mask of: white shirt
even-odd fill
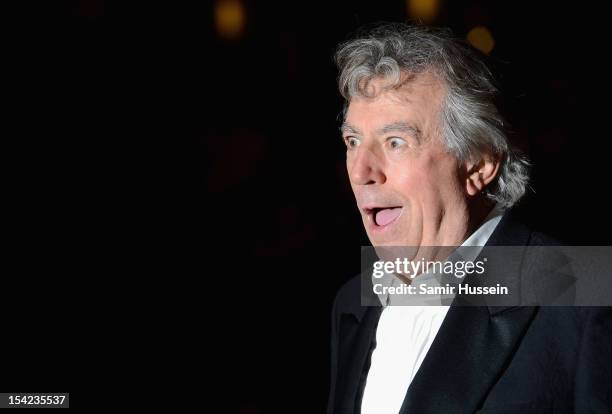
[[[371,357],[371,363],[366,382],[361,407],[361,414],[397,414],[401,408],[408,389],[427,353],[449,309],[449,306],[385,306],[379,320],[376,333],[376,346]],[[474,259],[488,240],[502,217],[504,211],[497,205],[485,219],[482,224],[461,246],[481,246],[475,252]],[[381,298],[383,304],[390,302]]]

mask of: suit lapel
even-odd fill
[[[409,388],[399,413],[459,412],[474,412],[481,406],[489,391],[499,378],[533,317],[537,308],[529,307],[487,306],[463,306],[460,298],[455,299],[433,343]],[[504,216],[489,239],[487,246],[524,246],[528,243],[531,232],[524,226],[516,221],[510,210]],[[520,271],[520,262],[508,263],[510,274]]]
[[[337,386],[335,413],[354,413],[358,411],[368,369],[372,349],[375,345],[375,334],[382,307],[364,307],[358,314],[348,313],[341,315],[339,334],[340,341],[338,358],[339,362],[339,374]]]
[[[512,308],[493,315],[487,307],[467,307],[453,306],[449,311],[438,334],[417,374],[410,386],[400,413],[457,412],[472,412],[476,411],[499,376],[534,314],[535,308]]]

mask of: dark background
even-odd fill
[[[338,131],[338,116],[342,103],[336,88],[337,73],[332,58],[335,46],[362,25],[378,21],[401,21],[407,18],[405,2],[340,1],[319,6],[308,2],[280,5],[246,2],[246,32],[238,40],[226,41],[211,28],[212,38],[203,51],[214,74],[201,89],[201,141],[204,154],[204,184],[211,200],[223,199],[222,209],[203,219],[217,229],[229,251],[220,251],[220,259],[232,260],[239,253],[246,271],[232,273],[245,295],[236,326],[240,339],[237,372],[241,412],[324,412],[328,383],[330,306],[337,288],[359,270],[359,246],[368,243],[352,198],[344,166],[344,151]],[[534,164],[532,190],[519,206],[525,221],[538,229],[567,242],[577,244],[606,244],[610,240],[607,198],[608,187],[607,76],[603,58],[609,49],[607,29],[598,22],[597,9],[575,3],[503,2],[445,1],[434,24],[451,27],[462,38],[475,25],[485,25],[496,39],[490,62],[497,72],[503,95],[502,106],[511,126],[510,133],[514,144],[528,153]]]
[[[405,2],[340,1],[321,5],[303,2],[274,5],[246,1],[246,30],[238,40],[228,41],[214,33],[203,51],[208,60],[202,66],[213,67],[213,75],[202,89],[201,122],[204,180],[210,199],[223,199],[222,209],[205,218],[205,228],[210,223],[234,251],[220,251],[220,258],[231,260],[236,253],[244,256],[245,271],[232,274],[245,293],[236,327],[240,339],[238,369],[241,412],[324,412],[328,383],[330,306],[337,288],[359,270],[359,245],[368,244],[347,181],[337,119],[342,103],[336,88],[337,73],[332,58],[335,46],[363,24],[381,21],[401,21],[407,18]],[[514,144],[528,153],[534,164],[532,190],[520,204],[520,213],[531,226],[572,244],[608,244],[610,225],[607,202],[609,153],[607,79],[604,57],[609,50],[607,28],[598,21],[598,9],[576,3],[444,1],[435,25],[448,26],[463,38],[474,25],[485,25],[496,39],[490,62],[497,72],[503,95],[502,103]]]
[[[176,291],[178,299],[194,295],[191,331],[204,333],[205,343],[231,337],[230,357],[218,358],[208,353],[199,377],[213,377],[206,367],[219,361],[238,381],[229,390],[241,413],[295,412],[315,413],[324,411],[328,388],[330,309],[336,290],[359,270],[359,247],[368,243],[348,184],[337,120],[342,104],[336,85],[337,72],[332,58],[336,45],[362,25],[379,21],[404,21],[409,17],[405,1],[268,2],[244,0],[245,26],[236,38],[222,37],[215,24],[216,1],[194,4],[170,2],[111,2],[100,0],[73,0],[58,2],[10,2],[3,8],[4,40],[15,72],[5,78],[16,93],[10,108],[20,110],[19,127],[5,138],[9,190],[15,192],[13,223],[20,228],[9,252],[20,252],[19,263],[35,263],[8,279],[2,311],[17,325],[34,320],[69,320],[70,336],[45,323],[43,335],[31,331],[3,341],[6,356],[4,383],[15,389],[84,387],[77,374],[87,360],[104,366],[109,353],[141,355],[143,351],[124,342],[106,319],[109,300],[100,291],[122,292],[129,280],[115,272],[107,272],[107,260],[92,268],[84,238],[112,230],[112,243],[94,251],[109,259],[136,257],[134,233],[145,237],[158,231],[164,218],[191,235],[164,240],[194,258],[199,270],[175,271],[181,282],[166,278],[160,285]],[[609,244],[608,200],[609,183],[609,24],[601,7],[591,3],[443,1],[433,24],[450,27],[462,38],[476,25],[487,26],[496,41],[490,60],[498,75],[512,141],[534,161],[532,190],[518,207],[527,224],[571,244]],[[77,320],[82,311],[69,292],[86,279],[85,292],[96,292],[98,308],[87,322]],[[133,326],[161,324],[161,300],[153,299],[145,313],[150,318],[133,318]],[[34,238],[46,255],[24,254],[19,247]],[[152,279],[144,277],[127,301],[140,298]],[[55,362],[44,366],[24,355],[39,355]],[[143,258],[130,275],[143,263],[157,265],[157,258]],[[144,189],[153,189],[154,197],[138,200]],[[213,306],[206,298],[219,295],[223,305]],[[27,298],[9,293],[27,288]],[[80,294],[78,302],[91,302],[91,296]],[[212,315],[217,329],[205,329]],[[74,278],[44,277],[61,273]],[[177,179],[176,171],[188,173]]]

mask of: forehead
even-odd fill
[[[401,120],[421,124],[425,127],[438,119],[445,90],[443,83],[438,77],[429,72],[417,74],[404,74],[398,88],[384,88],[389,85],[387,80],[377,77],[364,86],[369,96],[356,96],[351,99],[347,111],[345,121],[349,124],[365,128],[376,127],[391,120],[397,121]]]

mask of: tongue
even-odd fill
[[[400,215],[402,208],[398,207],[396,208],[391,208],[383,209],[377,212],[375,216],[375,221],[378,226],[384,226],[390,223],[396,219]]]

